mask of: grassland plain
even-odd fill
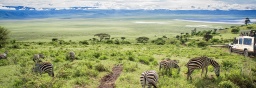
[[[101,33],[107,33],[111,35],[111,37],[126,37],[127,40],[134,40],[136,37],[145,36],[154,38],[156,36],[162,36],[164,35],[169,37],[173,37],[183,32],[186,33],[186,32],[190,33],[192,29],[197,28],[197,30],[210,30],[224,28],[236,25],[238,24],[230,24],[210,23],[192,22],[179,20],[163,19],[147,19],[149,18],[142,19],[134,18],[129,18],[90,18],[80,19],[76,18],[72,19],[59,19],[55,18],[41,19],[19,20],[1,20],[0,25],[9,29],[12,31],[10,35],[13,36],[10,38],[19,41],[50,41],[54,37],[64,40],[72,40],[76,41],[87,40],[93,37],[94,34]]]
[[[132,21],[123,21],[119,22],[107,19],[101,19],[88,21],[82,20],[75,20],[69,19],[61,21],[56,21],[56,19],[43,19],[42,22],[31,20],[11,21],[1,22],[1,24],[12,31],[11,38],[19,41],[8,44],[6,48],[0,50],[0,53],[9,50],[8,59],[0,60],[0,67],[1,71],[0,78],[0,85],[5,88],[11,88],[15,87],[20,88],[39,88],[37,87],[47,88],[51,87],[56,88],[76,88],[80,87],[91,88],[97,88],[99,85],[100,79],[111,71],[111,68],[117,64],[123,64],[123,71],[120,76],[116,81],[116,88],[140,88],[139,75],[146,70],[155,70],[159,72],[158,67],[158,63],[163,59],[168,57],[171,59],[179,60],[179,66],[181,66],[181,70],[180,74],[176,74],[177,70],[173,70],[173,76],[160,75],[158,87],[163,88],[185,88],[208,87],[255,87],[256,75],[255,59],[250,58],[246,58],[241,55],[232,53],[231,55],[226,48],[187,46],[176,44],[172,44],[168,42],[164,45],[156,45],[152,43],[138,44],[134,42],[131,44],[122,44],[118,45],[114,44],[94,43],[89,42],[89,46],[76,42],[80,40],[87,40],[93,37],[94,34],[99,33],[107,33],[114,37],[119,37],[123,36],[133,41],[139,36],[146,36],[151,39],[155,39],[164,35],[170,37],[165,41],[170,41],[175,34],[179,34],[182,32],[189,32],[195,27],[188,27],[188,26],[208,25],[207,28],[198,28],[198,30],[204,30],[213,29],[212,27],[208,28],[210,26],[218,26],[227,27],[232,25],[222,24],[214,24],[180,21],[170,21],[164,20],[158,21],[154,20]],[[216,60],[221,66],[221,74],[219,78],[215,76],[211,78],[211,75],[215,75],[213,71],[215,69],[210,65],[207,78],[201,77],[201,70],[194,71],[192,75],[194,81],[186,81],[186,75],[187,69],[185,65],[192,57],[207,56]],[[34,64],[31,57],[37,53],[43,53],[46,57],[43,61],[54,63],[54,71],[56,75],[53,79],[47,74],[37,75],[30,70]],[[78,59],[72,62],[66,59],[67,52],[74,51]],[[65,40],[66,43],[50,42],[53,37],[56,37]],[[230,34],[230,29],[227,29],[227,32],[223,32],[223,36],[213,36],[221,38],[226,35],[231,36],[236,36],[239,34]],[[93,25],[90,29],[86,26],[83,30],[83,26],[73,26],[80,23],[82,24]],[[125,29],[118,31],[112,30],[115,28],[119,29],[118,26]],[[132,32],[126,34],[126,30],[131,31]],[[67,41],[71,39],[76,39],[73,41]],[[159,30],[155,30],[158,28],[164,28]],[[88,33],[88,35],[83,35],[83,33]],[[174,26],[169,24],[173,22]],[[166,28],[162,26],[166,24]],[[59,35],[53,34],[55,33],[59,33]],[[80,32],[81,36],[77,36]],[[33,23],[37,24],[39,25],[33,25]],[[16,25],[10,26],[13,24],[18,24]]]
[[[122,63],[124,68],[122,73],[116,82],[116,88],[140,88],[139,76],[143,71],[152,69],[158,71],[158,62],[164,58],[168,57],[172,59],[175,59],[180,61],[181,70],[180,74],[176,74],[177,70],[173,70],[173,76],[164,76],[160,75],[158,87],[162,88],[199,87],[220,87],[219,85],[221,82],[230,80],[229,77],[233,75],[237,75],[246,74],[245,76],[256,77],[251,75],[256,73],[250,70],[245,70],[251,67],[255,72],[255,61],[237,54],[230,54],[226,48],[218,48],[208,47],[202,48],[192,47],[178,46],[169,44],[167,45],[155,45],[151,44],[143,45],[124,45],[104,44],[88,45],[86,46],[77,44],[52,46],[51,44],[45,43],[40,47],[35,43],[22,43],[22,49],[10,49],[9,56],[7,60],[1,60],[1,83],[2,87],[53,87],[55,88],[60,87],[69,88],[73,87],[77,87],[96,88],[99,84],[100,79],[105,75],[110,72],[112,67],[118,64]],[[218,79],[217,77],[211,78],[210,75],[214,75],[213,67],[209,67],[208,77],[204,78],[200,76],[202,70],[196,70],[191,76],[195,79],[191,82],[186,80],[186,75],[187,69],[185,65],[188,61],[190,59],[194,57],[202,56],[202,55],[211,57],[221,64],[221,75]],[[30,71],[33,66],[32,55],[35,53],[44,53],[47,57],[43,60],[54,63],[55,78],[53,79],[47,74],[43,74],[42,76],[38,76]],[[71,62],[66,59],[67,52],[72,50],[76,52],[78,60]],[[225,61],[232,65],[230,68],[224,69],[223,64]],[[242,80],[242,79],[234,79],[237,80]],[[250,79],[243,79],[246,80]]]

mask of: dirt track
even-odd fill
[[[112,68],[112,72],[109,74],[103,77],[100,82],[101,82],[99,87],[97,88],[115,88],[115,82],[116,80],[120,75],[123,69],[124,68],[120,65],[118,65]]]

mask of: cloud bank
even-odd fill
[[[70,9],[70,7],[91,7],[94,9],[126,9],[130,10],[137,9],[143,9],[150,10],[159,9],[180,10],[256,10],[256,0],[248,0],[244,1],[240,0],[1,0],[0,3],[0,9],[5,9],[14,10],[13,8],[7,7],[5,6],[22,6],[29,7],[33,8],[37,10],[41,10],[45,8],[55,8],[56,10],[61,9]],[[89,9],[87,8],[75,8],[78,9]],[[20,10],[24,9],[25,8],[21,8]]]

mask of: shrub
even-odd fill
[[[0,66],[4,66],[9,65],[9,61],[5,59],[1,60],[0,61]]]
[[[131,61],[135,61],[135,58],[133,56],[129,56],[128,59]]]
[[[151,63],[146,59],[148,58],[141,58],[140,57],[139,62],[143,64],[149,65]]]
[[[200,47],[204,47],[208,46],[208,43],[203,41],[201,41],[197,43],[197,46]]]
[[[157,39],[152,41],[152,43],[156,44],[157,45],[164,45],[165,44],[165,40],[161,39],[163,38],[159,38]]]
[[[106,43],[109,44],[113,44],[113,40],[107,40]]]
[[[57,42],[58,40],[58,38],[52,38],[52,42]]]
[[[114,41],[114,45],[115,44],[119,45],[120,43],[121,42],[117,39]]]
[[[236,85],[229,80],[227,81],[222,81],[217,85],[221,88],[238,88]]]
[[[252,88],[256,87],[255,84],[254,86],[252,81],[251,81],[249,76],[243,76],[238,74],[240,73],[234,73],[227,76],[228,81],[229,80],[241,88]]]
[[[239,33],[240,29],[234,28],[230,31],[234,34],[235,34]]]
[[[19,44],[16,44],[14,45],[10,48],[16,49],[20,49],[21,48]]]
[[[89,45],[89,42],[86,40],[78,42],[81,44],[88,45]]]
[[[108,69],[102,64],[98,64],[95,66],[95,70],[100,71],[98,72],[108,71]]]
[[[123,41],[120,43],[125,44],[132,44],[128,41]]]
[[[101,54],[96,52],[97,53],[95,53],[92,55],[96,58],[98,58],[102,55]]]
[[[105,56],[100,56],[99,59],[102,60],[107,60],[108,58],[108,57],[104,55]]]

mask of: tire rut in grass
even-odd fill
[[[115,82],[116,80],[120,75],[123,69],[122,65],[117,65],[112,68],[112,72],[102,78],[100,82],[100,86],[97,88],[114,88],[115,86]]]

